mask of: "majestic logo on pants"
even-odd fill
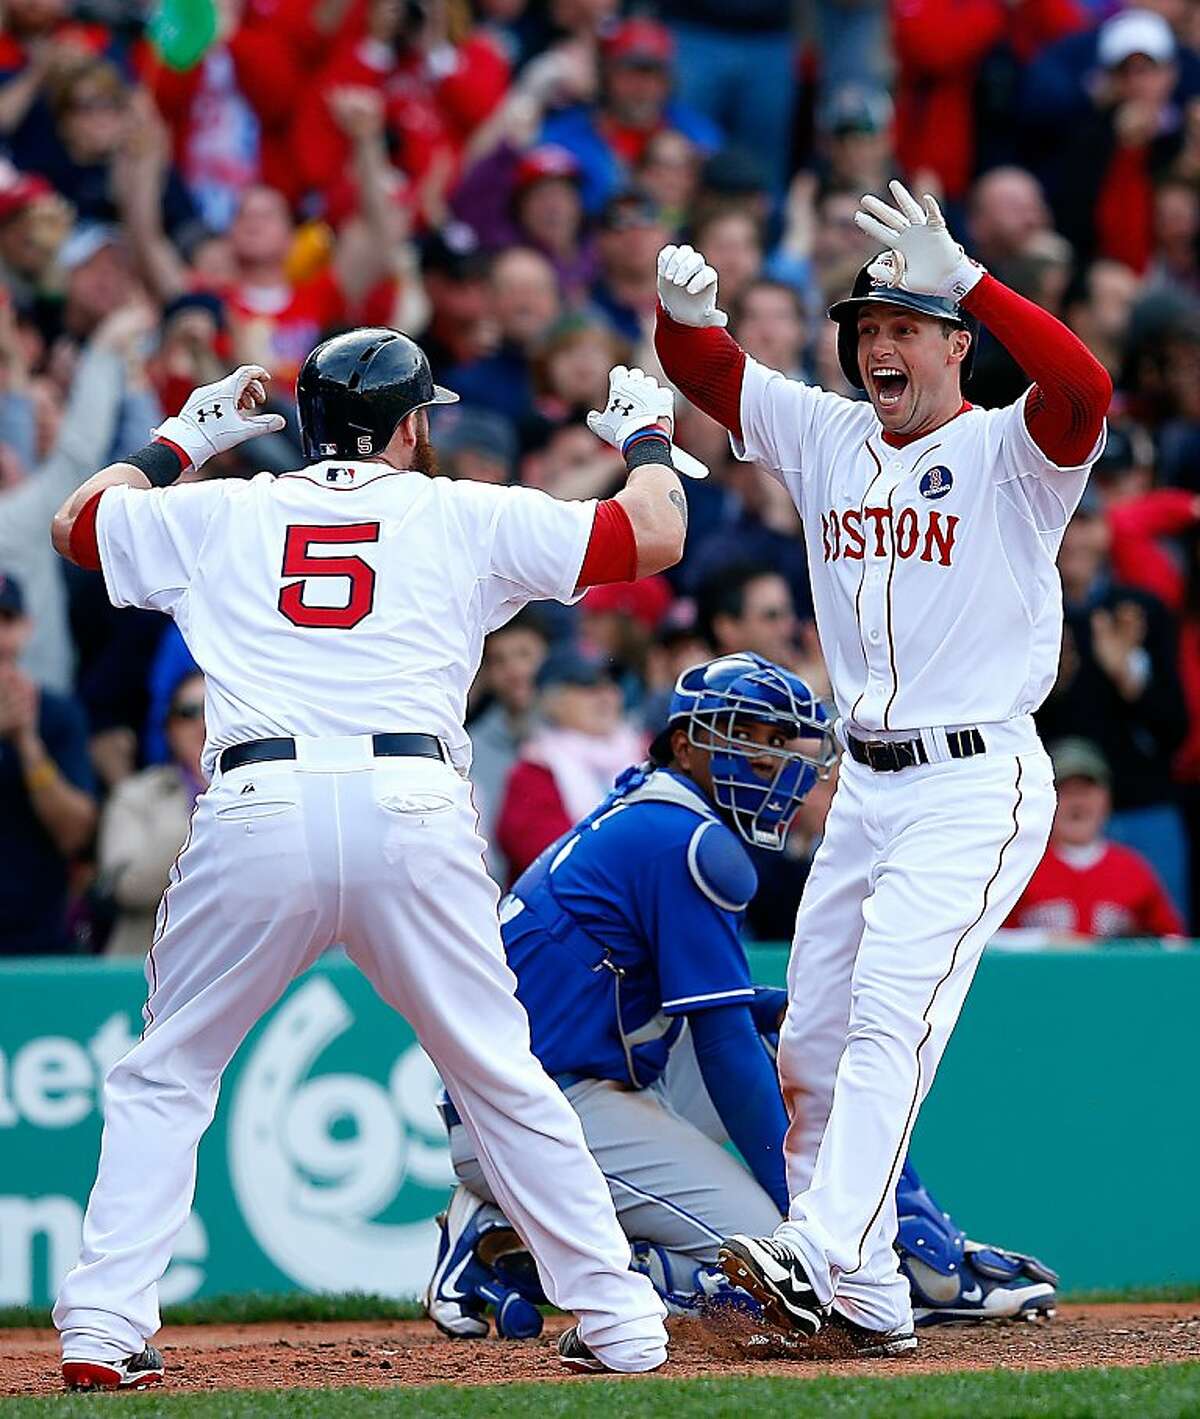
[[[841,559],[861,562],[865,557],[886,558],[894,554],[903,561],[917,556],[920,561],[946,567],[951,567],[959,516],[930,509],[921,512],[911,506],[896,511],[886,506],[878,507],[835,509],[821,515],[823,558],[826,563]]]

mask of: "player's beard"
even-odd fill
[[[437,454],[426,432],[422,431],[417,435],[413,455],[413,466],[415,470],[431,477],[437,476],[439,472]]]

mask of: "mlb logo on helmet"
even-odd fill
[[[940,499],[952,490],[953,482],[953,475],[947,467],[938,464],[926,471],[919,483],[919,492],[926,498],[932,500]]]

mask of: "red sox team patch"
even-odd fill
[[[953,476],[950,470],[942,465],[936,465],[925,472],[922,476],[918,485],[920,494],[927,499],[934,500],[941,498],[951,491],[953,484]]]

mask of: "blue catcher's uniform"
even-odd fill
[[[688,1014],[732,1003],[750,1003],[756,996],[739,933],[740,916],[756,889],[756,874],[746,851],[697,786],[681,774],[642,767],[626,770],[602,805],[544,851],[517,882],[501,908],[502,933],[509,963],[518,979],[518,996],[529,1014],[534,1051],[551,1075],[572,1074],[644,1088],[659,1080]]]
[[[686,1309],[727,1286],[712,1266],[721,1238],[745,1216],[776,1226],[788,1200],[781,1151],[786,1119],[771,1058],[755,1020],[774,1027],[787,993],[754,988],[739,932],[740,920],[757,882],[748,854],[701,789],[680,772],[644,765],[627,770],[597,809],[542,853],[503,900],[500,914],[506,954],[530,1021],[533,1050],[576,1109],[638,1260],[669,1302]],[[456,1172],[477,1197],[493,1200],[452,1103],[445,1105]],[[746,1159],[749,1172],[724,1145],[731,1137]],[[512,1306],[500,1319],[511,1329]]]
[[[789,1207],[782,1148],[787,1121],[770,1044],[788,993],[754,987],[740,934],[741,920],[758,882],[743,840],[780,847],[796,808],[822,763],[796,754],[761,782],[714,751],[709,768],[724,817],[704,790],[683,773],[650,763],[626,770],[604,802],[540,855],[500,903],[504,948],[530,1022],[532,1049],[578,1113],[589,1147],[606,1178],[638,1268],[647,1272],[670,1306],[685,1310],[729,1293],[715,1264],[719,1243],[731,1233],[770,1234]],[[459,1188],[450,1207],[438,1260],[425,1300],[428,1313],[449,1335],[486,1335],[485,1305],[492,1303],[501,1335],[537,1333],[536,1283],[508,1260],[522,1251],[492,1197],[451,1100],[444,1105]],[[724,657],[681,676],[675,700],[696,702],[689,734],[694,744],[734,744],[734,719],[782,720],[800,732],[829,733],[804,683],[757,657]],[[898,1191],[902,1242],[925,1263],[911,1281],[922,1320],[947,1315],[972,1247],[905,1166]],[[996,1271],[978,1293],[987,1303],[971,1313],[1003,1314],[1054,1299],[1052,1284],[1026,1286]],[[1028,1259],[987,1250],[985,1259],[1018,1272]],[[651,749],[661,764],[670,754],[662,735]],[[746,1166],[723,1145],[734,1142]]]

